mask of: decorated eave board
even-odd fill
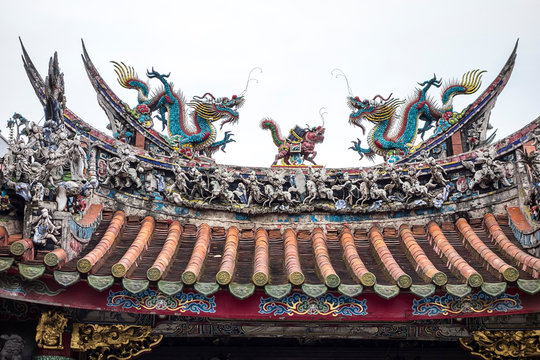
[[[408,100],[377,95],[371,100],[361,100],[350,91],[346,103],[353,109],[348,121],[364,130],[365,121],[373,124],[364,149],[358,139],[352,148],[363,156],[382,155],[385,163],[365,168],[330,169],[316,163],[316,145],[324,140],[325,126],[296,127],[284,135],[275,121],[264,117],[260,127],[270,132],[279,153],[269,156],[270,168],[252,168],[218,165],[211,157],[214,151],[234,145],[231,132],[220,132],[214,123],[236,123],[248,90],[228,98],[205,94],[188,101],[169,81],[170,74],[147,70],[147,81],[137,76],[133,68],[121,62],[113,63],[120,85],[137,91],[137,104],[131,105],[120,100],[99,74],[83,45],[83,63],[109,121],[110,135],[94,128],[65,106],[64,82],[56,53],[50,61],[48,75],[44,81],[23,46],[23,65],[46,114],[43,126],[16,114],[9,121],[11,149],[2,160],[2,195],[0,209],[4,215],[0,230],[0,297],[75,308],[229,319],[392,321],[472,317],[539,312],[540,272],[538,218],[540,160],[535,149],[540,138],[539,119],[496,143],[488,133],[490,112],[509,78],[515,62],[517,44],[502,70],[469,106],[457,113],[452,106],[453,96],[479,92],[483,71],[473,70],[446,84],[435,76],[423,82]],[[441,105],[436,104],[428,91],[441,86]],[[152,92],[149,80],[161,84]]]

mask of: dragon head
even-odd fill
[[[318,126],[307,130],[305,137],[306,136],[311,142],[316,143],[322,143],[324,139],[325,128],[321,126]]]
[[[201,97],[195,96],[189,105],[193,106],[197,111],[198,115],[210,122],[221,120],[220,128],[222,128],[225,124],[230,122],[235,123],[238,121],[239,117],[238,109],[242,106],[245,100],[243,96],[239,96],[233,95],[231,99],[226,97],[220,98],[215,98],[211,93],[206,93]]]
[[[396,110],[403,102],[395,98],[391,98],[392,94],[390,94],[385,100],[381,95],[377,95],[371,100],[362,100],[358,97],[349,96],[347,104],[351,108],[352,112],[349,117],[350,123],[360,127],[365,134],[365,129],[361,122],[365,119],[371,122],[376,123],[392,118]]]
[[[233,95],[230,99],[226,97],[215,99],[214,106],[215,110],[218,114],[219,118],[222,119],[220,126],[222,128],[225,124],[230,122],[235,123],[239,120],[239,114],[238,109],[244,104],[245,100],[244,96]]]

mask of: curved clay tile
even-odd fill
[[[16,256],[23,256],[25,260],[29,260],[33,259],[34,250],[34,245],[32,239],[28,238],[24,238],[13,242],[10,246],[10,253]]]
[[[408,225],[402,224],[399,229],[400,238],[404,244],[407,251],[412,258],[416,266],[417,272],[423,277],[428,279],[438,286],[446,285],[447,281],[447,276],[436,268],[420,246],[416,241]]]
[[[230,283],[232,279],[236,266],[236,261],[238,249],[239,241],[239,232],[238,228],[234,227],[230,227],[227,232],[226,237],[226,242],[224,248],[224,252],[219,271],[216,275],[216,281],[221,285],[226,285]]]
[[[67,254],[64,249],[60,248],[58,248],[48,253],[44,256],[44,262],[48,267],[55,268],[59,268],[66,262],[67,258]]]
[[[331,263],[326,243],[326,236],[324,232],[321,228],[316,228],[312,231],[311,236],[313,249],[317,266],[323,278],[326,285],[331,288],[335,288],[338,287],[341,281],[339,277],[335,271]]]
[[[369,239],[380,261],[384,266],[387,272],[398,285],[401,288],[409,288],[412,284],[412,280],[410,276],[403,271],[392,255],[386,244],[380,231],[378,227],[375,226],[370,229],[369,234]]]
[[[156,281],[163,277],[168,270],[171,263],[171,260],[177,250],[179,245],[179,241],[182,231],[182,227],[179,221],[174,220],[170,225],[168,231],[167,237],[164,244],[162,249],[151,267],[147,271],[147,278],[152,281]]]
[[[517,246],[504,234],[495,217],[491,214],[486,214],[484,217],[484,226],[488,232],[490,237],[497,245],[500,250],[507,258],[512,260],[517,265],[522,266],[523,270],[528,272],[535,278],[539,278],[540,268],[540,259],[533,256],[523,251]]]
[[[92,268],[96,266],[96,263],[106,255],[113,246],[118,237],[125,222],[125,213],[122,211],[117,211],[110,223],[102,238],[96,247],[85,256],[77,261],[77,270],[82,273],[88,273]]]
[[[429,239],[435,250],[439,255],[442,258],[446,259],[447,263],[447,267],[451,270],[456,270],[469,285],[473,287],[480,287],[483,282],[482,276],[459,255],[455,249],[449,242],[438,225],[432,221],[427,225],[428,229]]]
[[[95,266],[98,261],[102,259],[113,246],[126,220],[126,214],[122,211],[117,211],[114,215],[105,233],[95,248],[78,261],[77,262],[77,270],[82,273],[87,273]]]
[[[301,268],[296,234],[293,229],[287,228],[284,233],[284,247],[285,265],[289,281],[294,285],[298,286],[304,283],[305,278]]]
[[[269,243],[268,234],[265,229],[260,228],[256,231],[255,238],[255,254],[253,272],[252,280],[255,285],[259,286],[263,286],[267,284],[269,279]]]
[[[211,238],[211,228],[206,224],[201,224],[198,229],[197,238],[192,254],[185,271],[182,275],[182,280],[185,284],[190,285],[194,284],[198,279],[200,275],[201,271],[207,255]]]
[[[154,217],[146,216],[141,223],[141,227],[136,237],[128,249],[119,261],[111,267],[112,275],[116,277],[123,277],[130,271],[143,252],[147,247],[148,243],[151,239],[155,224]]]
[[[463,238],[486,263],[494,270],[500,274],[499,277],[503,276],[505,280],[511,282],[516,281],[519,277],[519,271],[505,262],[490,249],[482,241],[477,235],[472,228],[464,218],[457,219],[456,225]]]
[[[368,270],[361,259],[357,251],[356,246],[354,242],[354,238],[349,228],[343,228],[340,237],[345,259],[349,267],[353,272],[355,277],[365,286],[372,286],[376,283],[376,279],[375,275]]]

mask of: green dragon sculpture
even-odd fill
[[[180,151],[186,148],[205,153],[208,157],[220,148],[224,152],[227,144],[234,141],[231,132],[226,131],[222,140],[216,141],[217,131],[214,122],[221,121],[220,128],[229,123],[235,124],[239,118],[238,110],[245,102],[244,94],[247,90],[247,85],[243,93],[238,96],[216,98],[211,93],[207,93],[202,96],[196,96],[187,104],[181,92],[173,89],[173,84],[166,79],[171,75],[161,74],[153,69],[146,74],[149,79],[158,79],[161,83],[161,87],[151,95],[149,85],[135,74],[134,69],[122,63],[113,62],[118,78],[119,84],[124,87],[138,91],[138,105],[131,111],[139,120],[145,128],[153,128],[153,115],[163,123],[163,129],[167,128],[169,136],[167,140],[172,147]],[[192,110],[188,113],[186,109],[186,105]],[[249,77],[248,82],[253,79]]]

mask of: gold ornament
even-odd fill
[[[62,335],[68,321],[66,317],[63,313],[51,310],[41,314],[39,322],[36,329],[36,335],[35,340],[39,348],[48,349],[63,349],[62,340]]]
[[[522,331],[473,331],[471,338],[464,338],[460,339],[461,344],[474,355],[478,355],[484,359],[489,359],[500,360],[510,358],[517,358],[521,359],[538,356],[540,355],[540,330],[532,330]]]
[[[71,340],[71,348],[76,351],[86,351],[88,360],[98,360],[109,359],[126,360],[145,352],[151,351],[151,348],[155,346],[161,342],[163,335],[151,335],[151,326],[125,325],[109,325],[87,324],[73,324],[73,330]]]

